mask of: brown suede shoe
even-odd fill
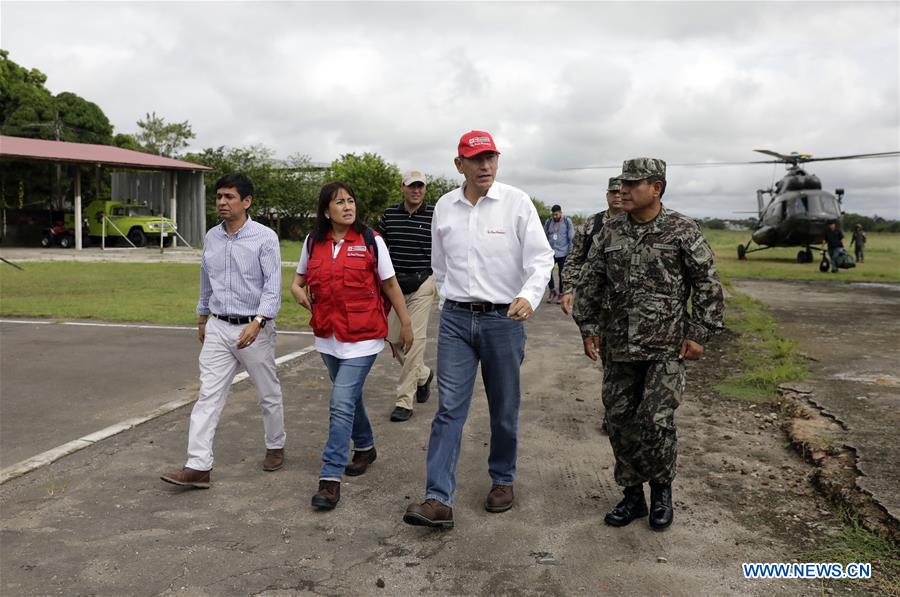
[[[164,481],[178,486],[202,489],[208,489],[210,486],[210,471],[202,471],[186,467],[179,471],[159,477]]]
[[[428,499],[421,504],[413,504],[409,505],[403,518],[404,522],[411,525],[435,527],[449,529],[454,527],[452,508],[449,507],[434,499]]]
[[[284,448],[278,449],[267,449],[264,461],[262,463],[262,469],[269,472],[277,470],[284,466]]]
[[[494,484],[486,498],[485,507],[486,511],[493,513],[498,513],[507,511],[512,507],[514,498],[513,489],[513,485],[502,485]]]
[[[314,508],[321,510],[331,510],[335,508],[340,499],[340,482],[336,481],[320,480],[317,493],[313,495],[311,503]]]
[[[368,466],[376,460],[377,456],[376,450],[374,447],[369,450],[361,451],[354,451],[351,463],[345,467],[345,471],[348,476],[359,476],[366,472]]]

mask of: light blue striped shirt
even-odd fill
[[[212,313],[219,315],[246,316],[260,315],[273,320],[279,311],[281,300],[282,280],[280,248],[276,233],[269,228],[252,220],[248,217],[247,222],[234,234],[228,236],[224,222],[210,229],[206,235],[201,263],[199,300],[196,313],[203,316]]]

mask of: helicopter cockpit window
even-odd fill
[[[811,215],[828,216],[838,217],[840,215],[840,211],[836,199],[828,195],[814,195],[809,198],[809,203],[808,210]]]
[[[785,201],[786,207],[786,215],[790,216],[807,213],[808,209],[808,197],[804,195],[796,197],[789,200]]]

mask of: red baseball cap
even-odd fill
[[[470,158],[481,153],[490,151],[499,154],[491,135],[483,131],[472,130],[464,134],[460,139],[458,147],[458,155],[461,157]]]

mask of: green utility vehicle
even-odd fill
[[[115,244],[116,241],[125,237],[135,246],[142,247],[149,243],[158,245],[161,237],[163,246],[170,246],[177,226],[168,218],[153,214],[148,205],[132,201],[109,200],[105,201],[94,200],[83,211],[85,231],[93,244],[100,244],[104,233],[106,237],[106,244]],[[66,214],[66,226],[73,228],[74,214]],[[106,220],[104,226],[104,215]]]

